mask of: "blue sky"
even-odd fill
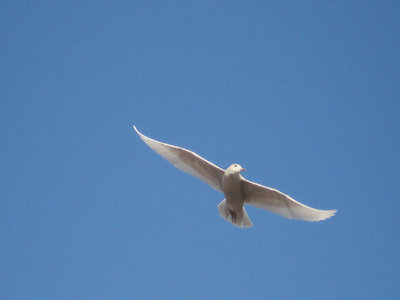
[[[400,148],[400,4],[395,1],[219,1],[3,1],[0,5],[0,67],[1,196],[0,217],[0,298],[5,299],[225,299],[390,299],[398,295],[400,260],[399,188]],[[312,223],[289,220],[249,206],[247,211],[255,226],[243,231],[222,220],[215,207],[224,197],[202,182],[174,168],[148,148],[131,129],[133,124],[150,137],[193,150],[224,169],[236,161],[246,168],[245,178],[281,190],[301,202],[316,208],[338,210],[337,216],[323,222]]]

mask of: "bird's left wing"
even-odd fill
[[[320,210],[309,207],[296,201],[287,195],[279,191],[247,180],[243,178],[241,181],[241,186],[244,198],[245,198],[245,203],[250,204],[256,207],[264,209],[274,213],[276,213],[287,218],[308,221],[317,221],[324,220],[333,216],[336,212],[336,210]]]
[[[204,181],[218,191],[222,191],[221,186],[221,182],[224,170],[201,157],[195,153],[186,149],[157,141],[146,136],[139,132],[135,126],[132,126],[142,140],[152,149],[172,164],[179,169],[192,175]]]

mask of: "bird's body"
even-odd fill
[[[233,164],[225,171],[221,181],[222,192],[224,193],[225,199],[218,206],[221,216],[227,220],[240,227],[250,227],[252,224],[245,211],[244,208],[245,199],[244,196],[241,183],[243,178],[240,174],[240,172],[245,171],[238,164]]]
[[[225,195],[225,199],[218,204],[218,209],[222,217],[236,226],[241,227],[250,227],[253,225],[244,208],[244,204],[249,204],[281,215],[285,217],[308,221],[319,221],[329,218],[335,214],[337,210],[319,210],[304,205],[298,202],[286,195],[276,190],[248,181],[239,174],[245,170],[239,164],[233,164],[224,170],[215,165],[196,154],[186,149],[157,141],[149,138],[140,133],[134,125],[135,130],[143,141],[152,149],[171,163],[176,167],[192,175],[197,177]]]

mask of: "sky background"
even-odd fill
[[[0,267],[0,299],[6,299],[244,299],[392,299],[398,296],[400,277],[400,191],[400,5],[398,1],[2,1],[0,5],[0,132],[1,136]],[[202,182],[176,169],[148,148],[132,130],[134,124],[149,137],[190,149],[223,168],[238,162],[247,170],[243,175],[248,179],[281,190],[304,204],[321,209],[338,209],[337,215],[327,221],[311,223],[291,220],[251,207],[246,209],[255,226],[249,230],[236,228],[221,218],[216,207],[224,196]]]

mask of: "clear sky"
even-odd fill
[[[1,135],[0,268],[0,299],[392,299],[398,296],[400,277],[400,197],[399,186],[400,153],[400,3],[395,1],[2,1],[0,5],[0,131]],[[245,178],[283,191],[302,203],[321,209],[338,209],[337,215],[326,221],[313,223],[290,220],[252,207],[246,209],[255,226],[250,229],[238,229],[220,218],[216,207],[224,196],[202,182],[176,169],[148,148],[132,130],[134,124],[149,137],[190,149],[223,168],[235,162],[246,168]]]

